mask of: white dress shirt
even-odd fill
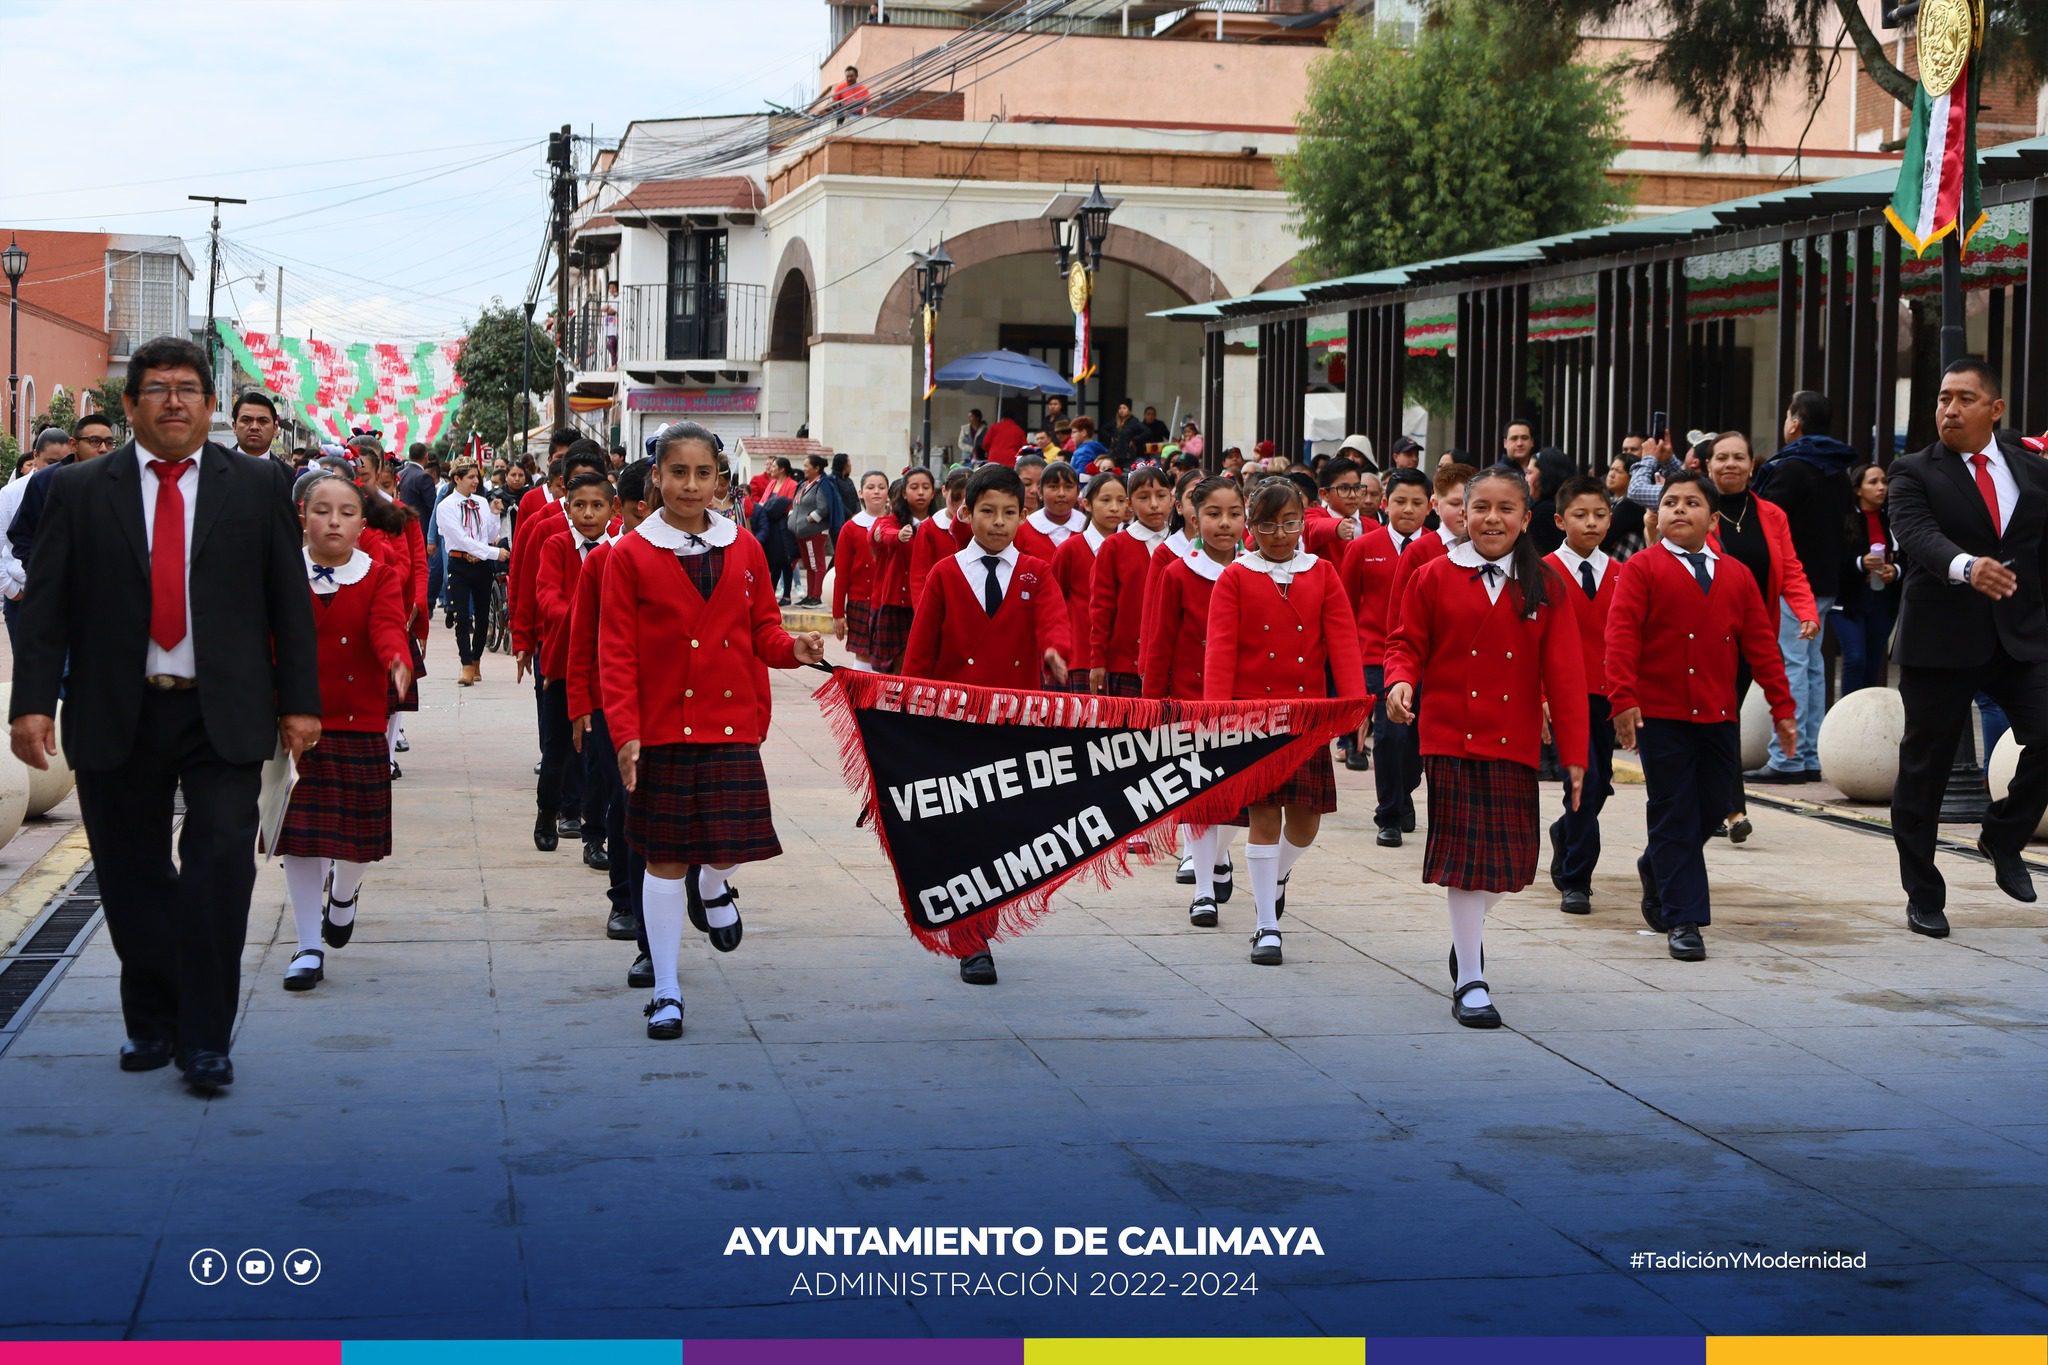
[[[2001,534],[2010,523],[2019,495],[2015,478],[1995,437],[1981,453],[1988,457],[1987,469],[1992,481],[1999,509],[1999,530]],[[1967,572],[1971,560],[1976,557],[1962,552],[1951,560],[1948,577],[1950,582],[1960,584],[1967,582]],[[1964,468],[1974,490],[1976,471],[1974,456],[1964,456]]]
[[[1511,553],[1496,560],[1486,559],[1470,541],[1464,541],[1450,550],[1448,556],[1452,563],[1474,572],[1490,567],[1500,572],[1479,574],[1491,602],[1497,602],[1507,580],[1517,576]]]
[[[194,452],[176,482],[183,498],[186,628],[177,645],[166,651],[152,638],[148,641],[145,658],[145,675],[165,675],[189,679],[196,677],[196,657],[191,626],[190,581],[193,530],[200,473],[200,452]],[[160,481],[150,468],[159,459],[137,443],[136,452],[140,470],[142,507],[146,542],[153,556],[157,500]]]
[[[1605,551],[1596,546],[1591,556],[1581,556],[1574,551],[1567,542],[1559,545],[1556,553],[1573,585],[1583,591],[1583,584],[1580,574],[1580,565],[1591,564],[1593,569],[1592,576],[1596,591],[1603,583],[1611,558]]]
[[[1452,548],[1458,544],[1460,537],[1446,525],[1440,524],[1437,530],[1437,534],[1447,550]]]
[[[978,600],[983,600],[989,567],[982,562],[988,554],[978,543],[971,543],[953,557]],[[995,571],[1000,593],[1006,599],[1019,555],[1013,543],[996,556],[998,561]]]
[[[461,552],[485,561],[499,559],[502,550],[494,543],[498,537],[498,518],[486,500],[479,494],[468,495],[452,494],[441,501],[436,510],[436,520],[443,542],[450,552]],[[464,524],[463,510],[464,506],[475,507],[480,534],[472,533]]]
[[[23,478],[14,480],[0,490],[0,595],[10,599],[19,598],[25,587],[25,566],[17,559],[8,533],[21,505],[29,479]]]
[[[1710,542],[1696,552],[1688,552],[1669,539],[1661,539],[1657,542],[1679,559],[1689,573],[1693,572],[1693,563],[1686,557],[1690,553],[1704,554],[1708,576],[1710,580],[1716,575],[1718,556]]]
[[[1388,530],[1397,557],[1413,546],[1426,532],[1426,527],[1404,536],[1389,525]]]

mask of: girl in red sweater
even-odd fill
[[[1203,699],[1209,613],[1215,584],[1234,560],[1244,527],[1244,503],[1236,481],[1219,477],[1203,480],[1192,493],[1198,542],[1185,556],[1169,562],[1161,552],[1152,599],[1157,619],[1142,641],[1141,694],[1150,698]],[[1228,851],[1231,833],[1219,824],[1195,836],[1184,823],[1179,832],[1195,892],[1189,910],[1191,926],[1215,927],[1218,906],[1229,901],[1233,887],[1233,870]],[[1242,815],[1228,824],[1246,823]]]
[[[311,476],[299,490],[308,578],[318,634],[323,713],[320,742],[304,751],[275,853],[281,855],[299,943],[284,979],[285,990],[308,991],[324,979],[324,949],[344,947],[352,935],[359,893],[366,866],[389,855],[391,844],[390,764],[386,746],[387,686],[403,694],[411,687],[411,648],[405,625],[404,587],[398,574],[358,547],[365,525],[365,493],[346,477],[328,472]]]
[[[824,647],[816,632],[792,638],[783,628],[764,552],[733,520],[710,510],[719,463],[712,434],[686,420],[664,431],[654,459],[660,510],[618,541],[609,554],[599,616],[599,687],[628,803],[625,835],[647,862],[641,907],[656,984],[645,1012],[649,1038],[680,1037],[683,1011],[678,962],[685,916],[722,952],[731,952],[742,940],[737,893],[727,877],[736,865],[779,855],[760,752],[770,704],[765,669],[821,661]]]
[[[972,537],[964,517],[968,472],[964,467],[956,467],[946,475],[939,492],[944,504],[919,525],[910,545],[909,592],[913,612],[922,605],[926,582],[934,566],[964,549]]]
[[[1273,478],[1254,490],[1247,513],[1256,548],[1231,564],[1218,578],[1210,602],[1204,670],[1204,697],[1210,700],[1257,700],[1330,696],[1329,681],[1334,676],[1338,697],[1365,697],[1356,626],[1336,566],[1301,550],[1306,498],[1290,480]],[[1251,961],[1260,965],[1280,965],[1283,956],[1277,920],[1284,911],[1284,887],[1296,860],[1312,843],[1323,815],[1336,809],[1334,769],[1327,745],[1318,750],[1267,796],[1249,806],[1248,866],[1259,923],[1252,937]]]
[[[1076,649],[1086,640],[1092,690],[1104,695],[1141,696],[1140,662],[1147,595],[1156,571],[1173,561],[1154,554],[1167,539],[1173,506],[1173,491],[1166,471],[1150,465],[1137,467],[1127,477],[1130,524],[1106,541],[1096,558],[1086,630],[1076,635]]]
[[[1113,471],[1093,476],[1082,498],[1089,523],[1081,534],[1069,538],[1052,556],[1052,571],[1067,606],[1073,649],[1068,664],[1071,671],[1066,690],[1082,693],[1098,690],[1092,687],[1095,658],[1090,649],[1091,631],[1090,613],[1094,583],[1105,547],[1119,532],[1127,503],[1127,491],[1123,476]]]
[[[1483,918],[1501,895],[1522,889],[1534,879],[1538,852],[1539,804],[1537,773],[1546,699],[1558,756],[1577,804],[1589,751],[1587,695],[1578,619],[1563,584],[1526,535],[1532,500],[1520,473],[1495,466],[1477,474],[1465,489],[1467,539],[1418,570],[1386,647],[1387,713],[1396,724],[1412,724],[1417,686],[1432,696],[1432,710],[1421,722],[1420,748],[1429,789],[1429,820],[1423,880],[1446,887],[1452,933],[1453,1018],[1469,1028],[1498,1028],[1501,1022],[1481,975]]]
[[[891,509],[872,526],[871,539],[875,562],[874,608],[868,657],[877,672],[896,673],[910,632],[915,607],[910,584],[911,545],[920,523],[930,515],[937,488],[930,471],[920,468],[909,471],[891,490]]]
[[[833,620],[835,637],[844,643],[855,658],[852,667],[858,670],[872,670],[873,593],[875,564],[871,528],[888,510],[888,478],[882,471],[869,471],[862,476],[860,491],[863,510],[849,518],[841,530],[835,548]]]

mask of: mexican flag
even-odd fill
[[[1917,85],[1911,126],[1898,184],[1886,215],[1907,244],[1920,256],[1951,232],[1959,232],[1963,249],[1984,221],[1977,161],[1976,124],[1979,54],[1972,51],[1952,84],[1939,95],[1931,95],[1925,81]]]

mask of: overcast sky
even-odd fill
[[[284,332],[348,341],[450,338],[493,295],[516,300],[526,289],[546,226],[545,134],[563,123],[615,140],[631,118],[760,111],[766,101],[803,101],[815,88],[830,29],[824,0],[151,0],[6,0],[11,93],[0,116],[0,226],[182,235],[198,268],[194,318],[204,318],[208,205],[186,202],[192,192],[249,199],[221,210],[226,280],[218,310],[257,331],[273,326],[276,266],[284,266]],[[261,270],[272,282],[260,295],[248,278]]]

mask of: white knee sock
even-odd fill
[[[402,731],[402,723],[400,713],[393,713],[388,723],[386,735],[387,741],[387,750],[391,761],[395,762],[397,753],[397,743]]]
[[[1277,930],[1278,920],[1276,907],[1278,891],[1280,844],[1247,843],[1247,867],[1257,913],[1257,927],[1259,931]]]
[[[1498,895],[1448,888],[1447,897],[1453,940],[1458,960],[1457,986],[1482,978],[1483,922],[1486,913]],[[1483,988],[1466,994],[1465,1003],[1474,1008],[1490,1003],[1490,996]]]
[[[727,889],[730,867],[722,869],[703,864],[697,871],[697,884],[700,897],[706,904],[706,921],[713,928],[728,927],[739,919],[738,910],[731,903],[712,907],[709,902],[723,895]]]
[[[642,919],[648,942],[650,960],[655,974],[654,998],[681,998],[679,979],[679,956],[687,909],[686,891],[682,880],[658,878],[650,870],[643,875],[642,900]]]
[[[299,951],[321,950],[321,917],[326,859],[287,855],[282,858],[285,879],[297,934]]]
[[[1214,899],[1215,889],[1214,869],[1217,861],[1217,847],[1220,841],[1220,827],[1211,826],[1201,834],[1188,839],[1188,855],[1192,860],[1195,883],[1195,899]],[[1182,826],[1184,836],[1187,827]]]
[[[1283,879],[1289,876],[1300,856],[1307,851],[1308,845],[1298,846],[1293,843],[1283,834],[1279,847],[1279,858],[1278,877]]]
[[[357,912],[356,900],[367,869],[367,865],[335,859],[332,863],[334,874],[332,895],[336,902],[352,902],[345,906],[337,904],[329,913],[329,920],[338,927],[351,924]]]

